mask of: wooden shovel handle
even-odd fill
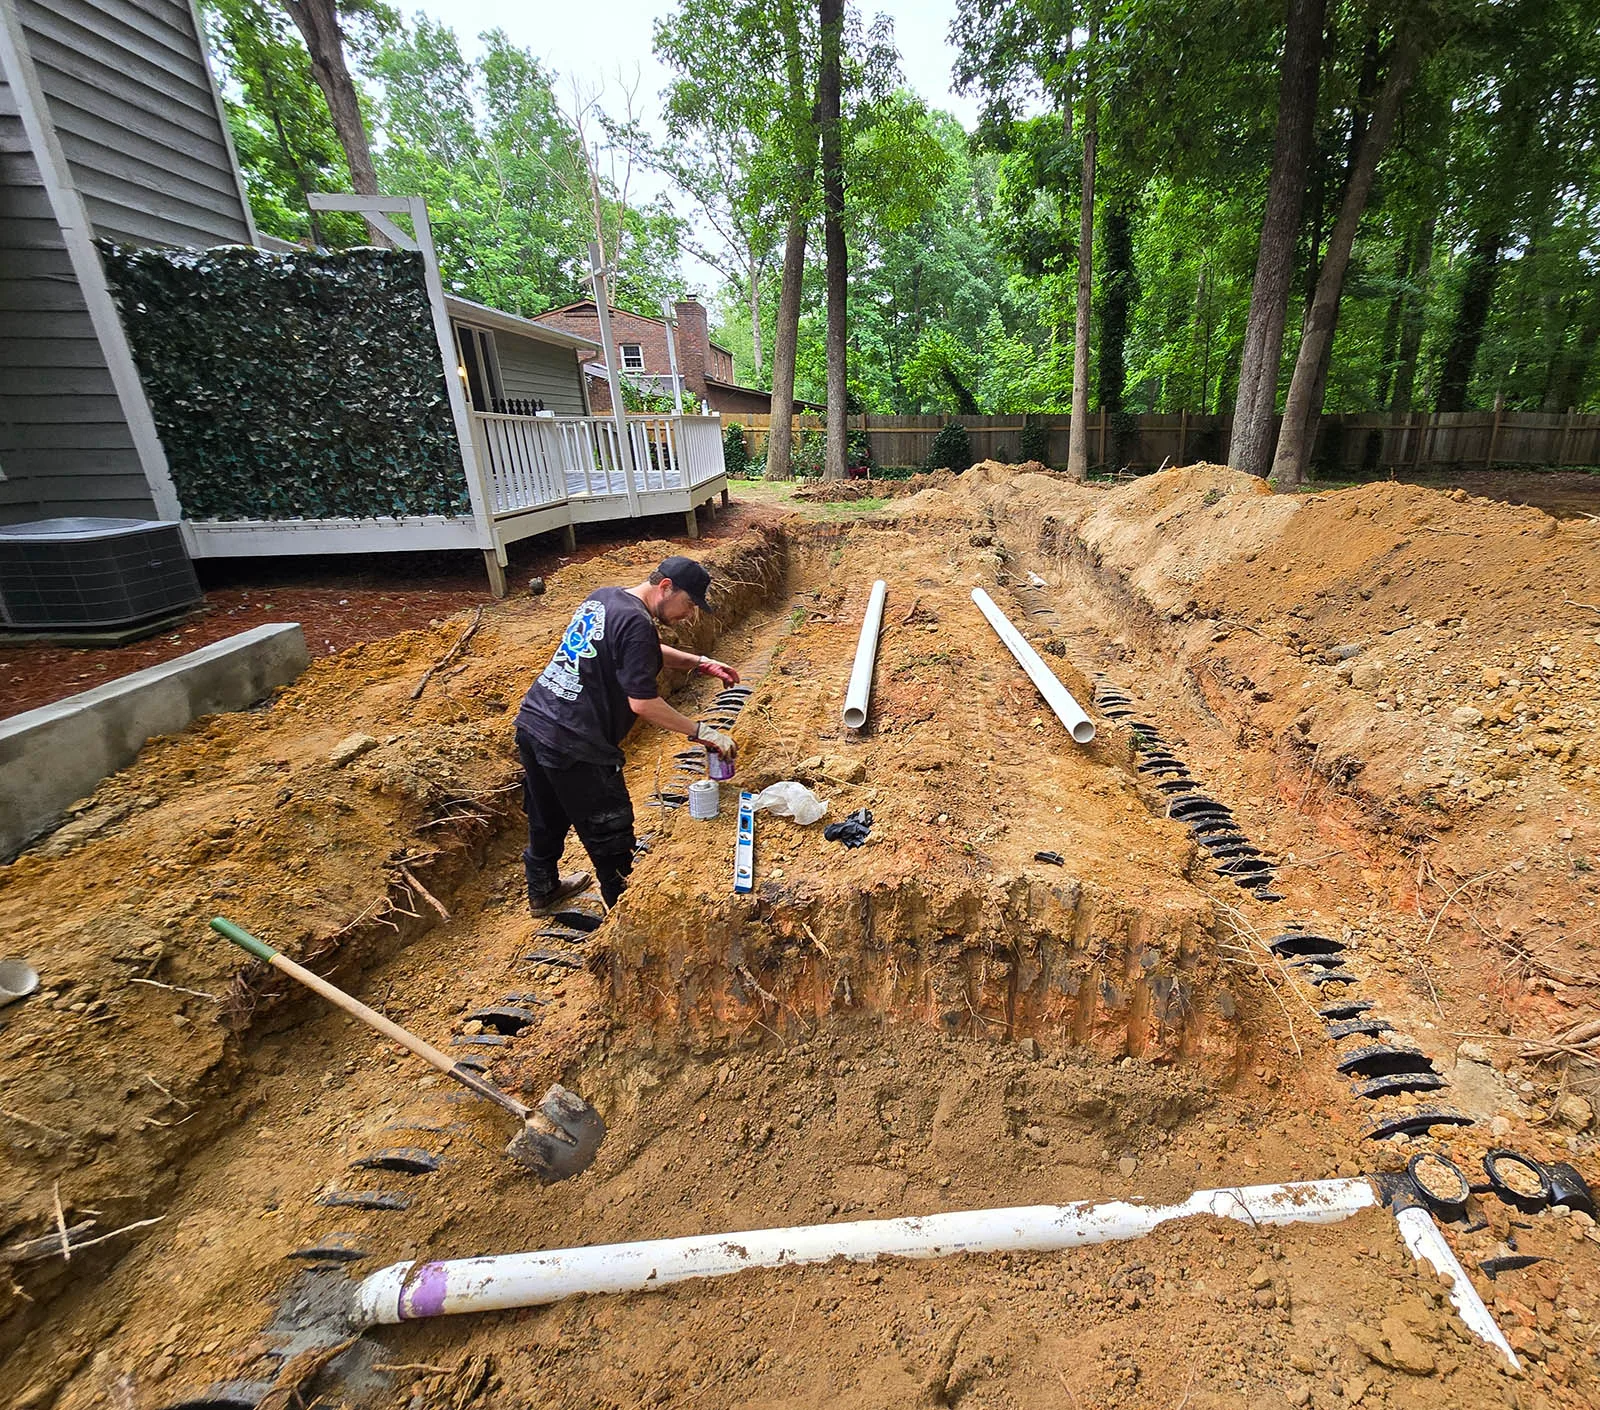
[[[319,994],[333,1004],[399,1044],[440,1071],[525,1120],[530,1109],[486,1080],[478,1073],[462,1066],[446,1054],[360,1002],[316,974],[284,956],[272,947],[228,920],[217,916],[209,922],[212,929],[252,955],[267,962]]]

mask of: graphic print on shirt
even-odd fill
[[[604,638],[606,612],[603,603],[590,598],[577,609],[551,661],[539,678],[539,684],[564,700],[575,701],[582,692],[580,666],[583,659],[594,659],[597,655],[594,644]]]

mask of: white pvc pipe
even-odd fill
[[[824,1263],[837,1258],[868,1262],[880,1257],[933,1258],[957,1253],[1054,1250],[1141,1237],[1167,1221],[1202,1216],[1228,1218],[1254,1225],[1337,1222],[1378,1203],[1370,1182],[1356,1178],[1197,1191],[1181,1204],[1151,1207],[1124,1202],[1005,1208],[723,1234],[420,1263],[401,1262],[372,1273],[356,1289],[353,1316],[358,1325],[388,1324],[431,1316],[545,1305],[573,1295],[650,1290],[689,1279],[721,1276],[758,1268]]]
[[[874,583],[863,620],[853,667],[847,688],[843,709],[843,723],[847,728],[860,729],[866,722],[886,591],[886,582],[879,580]]]
[[[1419,1206],[1397,1208],[1396,1217],[1404,1243],[1414,1259],[1427,1262],[1451,1283],[1449,1297],[1465,1324],[1483,1340],[1497,1348],[1506,1357],[1512,1369],[1521,1370],[1518,1359],[1489,1310],[1473,1286],[1429,1211]]]
[[[982,588],[974,588],[970,596],[1066,728],[1075,742],[1086,745],[1095,738],[1096,729],[1094,723],[1034,649]]]

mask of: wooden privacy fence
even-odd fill
[[[1456,469],[1501,465],[1552,466],[1600,466],[1600,414],[1496,411],[1449,413],[1347,413],[1323,415],[1312,458],[1316,472],[1327,479],[1382,470]],[[1154,469],[1161,465],[1223,460],[1230,437],[1232,416],[1187,413],[1114,416],[1098,411],[1089,417],[1089,459],[1094,468]],[[1019,461],[1024,417],[850,415],[848,427],[868,432],[876,463],[890,467],[923,465],[938,430],[952,420],[967,428],[974,460]],[[1056,467],[1067,463],[1069,426],[1068,415],[1049,413],[1038,418],[1047,435],[1046,463]],[[744,426],[746,446],[754,456],[764,454],[770,416],[724,413],[723,422]],[[797,431],[822,429],[822,419],[809,415],[793,419]]]

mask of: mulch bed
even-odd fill
[[[351,646],[417,628],[492,599],[479,554],[437,553],[207,561],[197,565],[207,598],[201,613],[171,630],[115,649],[40,645],[0,645],[0,719],[16,715],[166,661],[267,622],[300,622],[312,656],[334,654]],[[555,534],[513,545],[508,575],[511,592],[525,591],[529,577],[548,573],[571,561],[584,561],[623,542],[640,538],[669,538],[693,552],[692,542],[683,536],[681,514],[631,523],[624,521],[580,528],[577,553],[565,555]],[[736,503],[709,524],[702,515],[702,538],[726,538],[775,513],[769,506]]]

